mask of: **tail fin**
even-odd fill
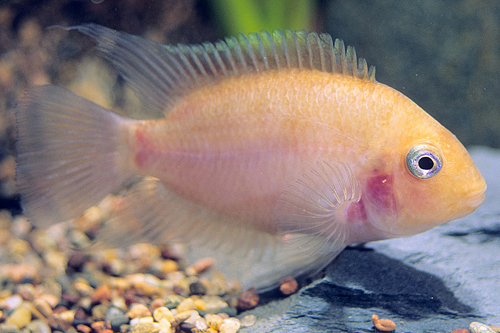
[[[18,133],[17,150],[17,181],[25,214],[34,225],[45,227],[78,216],[87,208],[97,203],[131,176],[123,167],[123,138],[121,134],[125,119],[65,89],[50,85],[31,88],[19,103],[16,115]]]

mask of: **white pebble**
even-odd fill
[[[166,307],[157,307],[153,312],[153,316],[156,321],[159,322],[163,319],[165,319],[168,321],[172,320],[174,316],[170,310]]]
[[[495,331],[487,325],[477,322],[473,322],[469,325],[469,329],[471,333],[495,333]]]
[[[224,319],[222,324],[220,327],[219,332],[222,333],[236,333],[239,329],[241,325],[239,320],[236,318],[227,318],[229,319]]]
[[[248,327],[253,326],[256,322],[257,317],[254,315],[245,315],[241,320],[241,326],[244,327]]]
[[[17,294],[7,298],[4,300],[6,305],[8,309],[13,309],[18,307],[23,301],[22,297],[19,295]]]
[[[208,325],[205,319],[203,318],[199,318],[194,321],[195,328],[199,329],[200,330],[204,330],[208,329]]]
[[[132,327],[133,326],[139,323],[140,321],[140,317],[136,317],[136,318],[131,319],[129,323]]]
[[[158,327],[160,328],[160,332],[158,333],[172,333],[173,331],[170,323],[167,319],[163,318],[159,321]]]
[[[153,323],[154,321],[152,316],[146,316],[148,317],[143,317],[139,318],[139,322],[142,323]]]

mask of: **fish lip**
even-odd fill
[[[482,188],[484,189],[478,190],[469,195],[467,200],[469,208],[470,207],[478,208],[484,201],[485,199],[485,195],[486,187]]]

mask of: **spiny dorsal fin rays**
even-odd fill
[[[215,82],[224,78],[264,71],[297,68],[349,75],[361,79],[374,81],[375,67],[368,67],[364,59],[357,59],[354,48],[348,47],[346,52],[343,41],[337,39],[334,43],[330,35],[312,32],[285,30],[275,30],[271,33],[264,31],[260,33],[242,34],[212,43],[189,45],[179,44],[175,46],[161,44],[122,32],[117,31],[94,24],[85,24],[64,29],[69,30],[76,30],[94,39],[98,50],[120,73],[130,84],[146,104],[153,117],[168,112],[177,99],[197,88]]]

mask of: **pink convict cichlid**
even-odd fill
[[[92,24],[68,28],[92,37],[100,53],[113,64],[141,98],[147,120],[129,119],[105,109],[65,89],[49,85],[31,88],[20,102],[17,113],[18,133],[18,180],[25,214],[36,226],[47,226],[77,216],[134,177],[143,176],[124,194],[124,203],[103,228],[97,240],[109,247],[141,242],[160,243],[182,241],[230,255],[249,264],[238,273],[247,287],[265,288],[285,277],[309,274],[321,269],[349,244],[412,235],[471,213],[483,202],[486,184],[466,150],[452,134],[408,98],[391,88],[375,81],[373,69],[362,59],[357,60],[354,50],[324,34],[290,31],[242,35],[212,44],[168,46]],[[161,119],[150,119],[155,113],[164,115]]]

